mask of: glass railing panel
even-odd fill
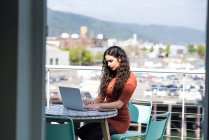
[[[140,69],[132,69],[132,70],[137,78],[138,85],[132,97],[133,98],[137,98],[148,99],[153,101],[153,105],[152,114],[160,113],[168,111],[172,112],[171,113],[171,117],[165,134],[166,138],[171,140],[184,139],[202,139],[202,122],[203,118],[202,100],[204,97],[204,89],[205,75],[204,71],[174,71],[155,69],[156,70]],[[46,105],[61,103],[60,95],[58,87],[60,86],[79,87],[82,93],[83,99],[90,98],[95,98],[98,93],[98,89],[100,81],[101,68],[97,67],[86,67],[82,66],[78,67],[70,66],[46,66],[47,77],[46,80]]]

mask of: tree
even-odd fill
[[[153,45],[150,49],[150,53],[154,52],[154,48]]]
[[[164,49],[160,47],[159,50],[159,56],[157,57],[162,58],[164,57],[163,53],[166,51]]]
[[[196,48],[197,53],[200,57],[204,57],[205,53],[205,46],[203,45],[197,45],[197,50]]]
[[[97,52],[95,56],[96,61],[97,60],[99,60],[103,59],[103,52]]]
[[[170,47],[171,46],[167,45],[165,50],[166,56],[167,58],[169,56],[170,52]]]
[[[196,51],[195,47],[193,46],[195,45],[191,45],[191,44],[187,46],[188,52],[192,54],[194,54]]]
[[[93,54],[89,51],[87,50],[85,46],[80,45],[80,46],[73,47],[69,48],[70,60],[71,63],[73,64],[84,65],[88,65],[92,63],[93,63],[94,59]]]
[[[93,54],[89,51],[85,49],[82,51],[81,64],[84,65],[88,65],[93,63],[94,59],[94,58]]]

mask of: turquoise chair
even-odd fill
[[[157,114],[153,115],[152,120],[151,118],[147,133],[145,137],[145,140],[163,140],[163,139],[167,125],[168,119],[169,121],[170,113],[171,112],[167,112],[162,114]]]
[[[170,114],[170,112],[168,112],[161,114],[157,114],[153,115],[151,119],[150,120],[150,121],[147,131],[146,135],[144,136],[144,140],[163,140],[163,138],[166,128],[167,124]],[[134,132],[130,133],[130,134],[120,138],[120,140],[128,140],[135,137],[137,138],[141,138],[141,134],[138,134],[137,132]]]
[[[55,116],[48,116],[46,117],[45,134],[45,140],[75,140],[75,136],[73,120],[72,119],[68,117],[66,118],[67,117]],[[53,123],[46,120],[54,120],[54,122]],[[60,123],[55,123],[57,122],[62,122]]]
[[[138,99],[132,99],[129,103],[129,109],[131,125],[129,126],[137,126],[138,128],[138,133],[137,131],[133,131],[129,130],[126,132],[121,134],[117,134],[111,135],[111,140],[122,140],[126,138],[131,136],[135,136],[137,134],[138,137],[144,137],[146,135],[148,126],[150,121],[150,119],[152,108],[152,101],[148,100]],[[141,128],[142,124],[146,128],[144,132],[141,132]]]

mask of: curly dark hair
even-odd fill
[[[103,95],[104,96],[106,95],[107,87],[110,81],[115,77],[116,77],[116,81],[113,88],[113,95],[116,101],[118,99],[122,91],[123,87],[130,75],[130,68],[128,58],[124,50],[121,48],[117,46],[111,46],[113,47],[109,47],[104,53],[103,58],[102,64],[103,62],[101,78],[101,83],[99,89],[99,93]],[[108,55],[109,55],[114,57],[118,59],[120,59],[120,65],[117,69],[116,71],[111,70],[108,66],[107,61],[106,63],[105,56]]]

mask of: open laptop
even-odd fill
[[[95,109],[90,109],[84,108],[84,105],[81,97],[81,93],[79,88],[65,87],[60,86],[59,88],[61,96],[63,106],[66,108],[80,111],[93,110],[97,110]]]
[[[81,93],[79,88],[65,87],[60,86],[59,88],[61,96],[63,106],[66,108],[80,111],[94,111],[96,110],[102,112],[114,111],[116,109],[111,109],[95,108],[84,108],[84,105],[81,97]]]

